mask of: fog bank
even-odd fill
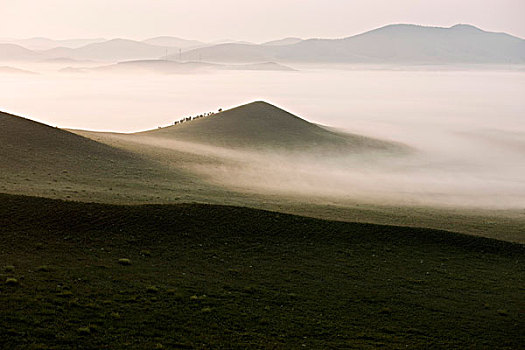
[[[108,75],[100,73],[75,74],[57,73],[55,67],[42,69],[24,66],[18,68],[38,71],[38,75],[2,75],[0,82],[0,105],[3,110],[61,127],[126,132],[150,129],[171,124],[182,117],[234,106],[255,100],[266,100],[310,121],[344,129],[353,133],[404,143],[416,150],[413,155],[396,158],[368,155],[331,159],[284,154],[252,153],[149,139],[140,141],[214,160],[210,162],[198,160],[184,164],[211,182],[244,191],[320,197],[336,200],[359,200],[390,204],[418,204],[496,208],[525,208],[525,100],[525,73],[521,71],[462,70],[457,71],[352,69],[303,68],[298,72],[224,72],[168,75],[150,74]]]

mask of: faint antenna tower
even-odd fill
[[[179,48],[179,59],[181,62],[182,58],[182,50],[183,49]]]
[[[165,51],[165,59],[167,62],[168,58],[168,48],[166,48]]]

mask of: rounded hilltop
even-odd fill
[[[270,103],[262,100],[258,100],[231,109],[164,128],[138,133],[137,135],[165,138],[231,148],[262,149],[262,150],[281,149],[292,151],[328,151],[341,152],[357,151],[365,149],[372,150],[392,150],[399,147],[399,145],[361,136],[330,130],[301,118]]]

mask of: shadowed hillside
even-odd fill
[[[86,201],[99,200],[113,202],[158,198],[160,193],[172,197],[174,192],[163,189],[163,183],[175,184],[179,195],[185,192],[189,186],[195,186],[195,180],[190,182],[180,169],[171,169],[168,173],[159,162],[149,159],[143,155],[101,143],[70,132],[6,113],[0,113],[0,192],[37,195],[50,197],[82,199]]]
[[[289,151],[308,151],[348,153],[365,150],[385,151],[392,150],[401,150],[403,146],[357,135],[346,134],[329,130],[309,122],[266,102],[258,101],[212,115],[169,127],[140,133],[137,135],[143,135],[167,138],[226,147],[257,149],[261,150],[282,149]]]
[[[93,166],[100,167],[109,167],[116,163],[132,162],[135,158],[129,153],[94,141],[58,128],[53,127],[7,113],[0,112],[0,135],[1,145],[0,150],[1,168],[7,168],[52,169],[90,171]]]
[[[394,349],[442,348],[447,349],[518,349],[524,341],[520,282],[524,277],[524,246],[441,231],[424,229],[332,222],[238,207],[199,205],[116,206],[67,202],[30,197],[0,195],[0,226],[2,230],[0,268],[0,348],[51,348],[55,349],[190,348],[237,349],[256,348],[291,349],[300,346],[309,349],[385,348]]]

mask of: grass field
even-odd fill
[[[10,349],[23,348],[51,349],[187,348],[444,348],[518,349],[525,343],[523,314],[525,309],[523,301],[525,270],[523,245],[435,230],[326,221],[246,208],[196,204],[129,206],[79,203],[1,194],[0,199],[0,348]]]

